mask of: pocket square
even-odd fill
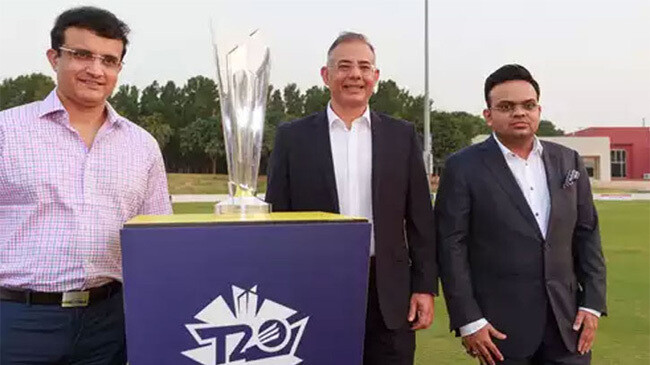
[[[566,175],[563,185],[563,189],[569,188],[571,186],[579,179],[580,175],[579,171],[572,169]]]

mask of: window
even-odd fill
[[[582,159],[587,172],[589,177],[592,178],[599,179],[600,175],[598,157],[590,156],[583,156]]]
[[[617,178],[626,178],[626,150],[615,149],[617,150],[611,150],[611,173],[612,177]]]

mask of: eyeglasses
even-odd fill
[[[71,55],[74,60],[85,63],[92,63],[95,59],[99,59],[102,65],[108,69],[116,69],[125,63],[115,56],[107,55],[102,55],[96,54],[90,51],[82,49],[74,49],[63,47],[59,47],[59,50],[66,52]]]
[[[370,76],[374,73],[376,69],[373,65],[369,63],[365,63],[355,64],[351,62],[344,62],[331,66],[336,72],[344,75],[348,75],[352,73],[356,67],[358,68],[361,75],[364,76]]]
[[[522,103],[506,102],[502,102],[490,108],[490,109],[498,111],[504,113],[514,113],[517,107],[517,106],[521,106],[526,112],[531,112],[536,110],[539,108],[539,104],[535,101],[526,101]]]

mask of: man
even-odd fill
[[[484,142],[464,149],[448,158],[436,200],[435,207],[441,277],[450,318],[450,329],[456,330],[469,354],[480,358],[481,363],[526,364],[588,364],[599,316],[606,312],[605,295],[605,266],[601,247],[596,210],[593,204],[588,175],[577,152],[556,144],[538,140],[535,135],[540,122],[539,86],[527,70],[520,65],[506,65],[491,74],[484,83],[487,106],[483,114],[494,134]]]
[[[124,364],[126,360],[121,284],[122,278],[119,233],[123,223],[138,214],[171,214],[163,159],[156,141],[146,131],[117,114],[107,103],[116,83],[126,51],[128,27],[110,12],[92,7],[82,7],[66,11],[58,17],[51,32],[51,48],[47,52],[47,58],[56,73],[58,87],[43,100],[0,112],[0,356],[3,364]]]
[[[364,357],[364,364],[413,364],[415,344],[414,330],[428,328],[433,320],[434,299],[437,289],[437,274],[432,209],[421,149],[413,125],[370,110],[368,103],[379,76],[375,63],[374,49],[365,36],[355,33],[343,33],[333,43],[328,52],[327,65],[321,68],[322,79],[329,89],[331,99],[327,109],[319,113],[279,126],[271,159],[266,197],[275,211],[324,211],[368,218],[373,224],[370,253],[371,257]]]

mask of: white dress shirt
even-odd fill
[[[329,132],[340,213],[347,216],[366,217],[372,225],[372,144],[371,123],[369,107],[368,106],[362,116],[354,120],[349,130],[341,119],[328,104],[327,113],[329,125]],[[370,256],[374,255],[375,250],[374,243],[374,230],[371,235]]]
[[[542,157],[543,146],[535,136],[533,148],[527,159],[521,158],[501,143],[495,133],[493,136],[504,156],[506,162],[525,198],[537,222],[539,228],[544,238],[546,238],[551,206],[546,174]],[[476,332],[488,324],[486,318],[482,318],[459,328],[461,336],[466,336]],[[580,307],[579,309],[584,310],[600,317],[601,313],[591,309]]]

